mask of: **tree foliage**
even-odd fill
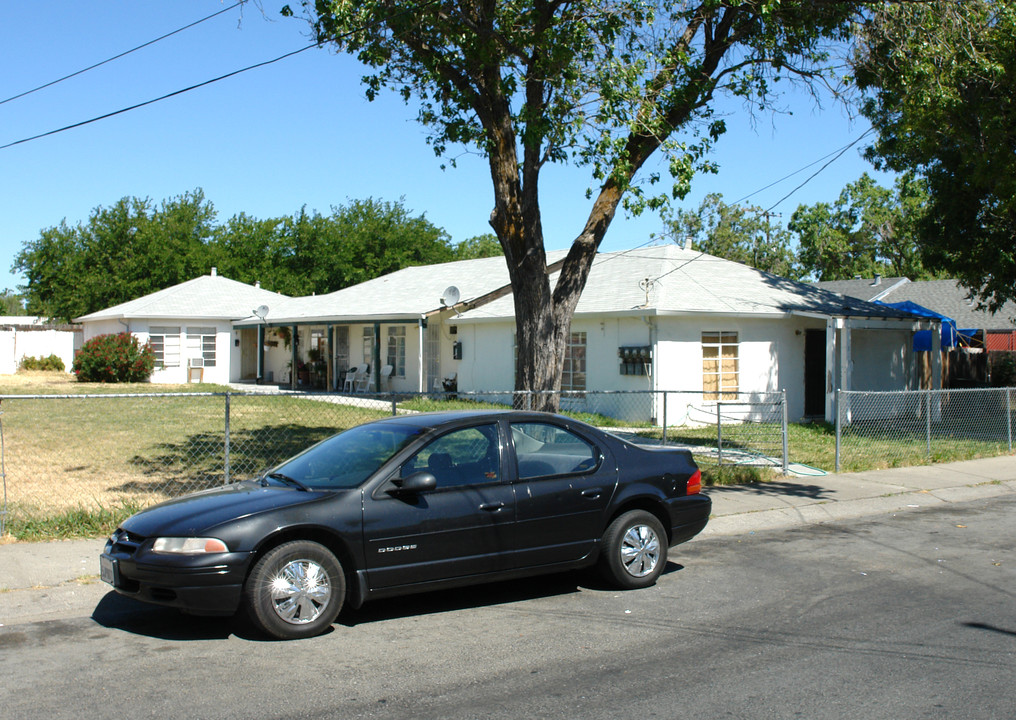
[[[863,111],[880,135],[869,151],[870,159],[895,171],[915,171],[926,179],[930,200],[922,234],[926,262],[961,280],[993,309],[1016,296],[1016,129],[1016,4],[1009,0],[934,1],[919,3],[886,3],[878,5],[862,33],[854,62],[858,85],[867,93]]]
[[[149,199],[123,198],[112,206],[94,209],[87,222],[44,229],[36,240],[25,242],[11,269],[23,272],[28,280],[24,288],[29,312],[66,320],[122,303],[204,274],[214,266],[225,276],[293,296],[328,293],[408,266],[444,262],[458,258],[460,249],[452,245],[446,232],[420,215],[415,216],[400,203],[369,198],[333,208],[328,216],[302,209],[293,215],[263,220],[241,213],[216,226],[214,208],[199,189],[155,206]]]
[[[881,187],[867,173],[854,183],[848,184],[834,203],[820,203],[810,206],[799,206],[788,224],[788,229],[796,235],[798,244],[798,263],[802,273],[820,281],[848,279],[858,276],[870,277],[877,275],[926,279],[937,276],[925,268],[921,258],[921,235],[927,201],[925,182],[909,173],[898,177],[892,189]]]
[[[695,211],[677,210],[673,215],[665,214],[665,236],[678,244],[691,240],[694,248],[715,256],[742,263],[782,277],[798,279],[800,273],[790,244],[791,234],[777,222],[773,222],[774,215],[760,208],[725,204],[721,195],[713,193],[706,196]]]
[[[388,87],[419,107],[418,115],[437,154],[462,145],[486,157],[492,180],[494,202],[489,221],[504,251],[513,288],[518,346],[515,384],[521,389],[558,390],[570,322],[594,257],[619,205],[636,212],[686,194],[695,171],[711,167],[706,153],[724,130],[723,122],[711,114],[716,94],[734,94],[757,106],[767,105],[774,81],[790,78],[815,79],[827,61],[824,42],[846,38],[851,14],[863,4],[809,0],[688,1],[604,0],[400,0],[309,0],[302,5],[319,38],[355,55],[369,70],[365,82],[368,99]],[[554,288],[548,279],[540,208],[539,177],[545,164],[569,161],[589,166],[593,182],[589,215],[576,226],[576,236]],[[668,191],[652,187],[661,179],[657,172],[639,173],[654,154],[662,154],[671,176]]]
[[[44,229],[37,240],[26,241],[14,261],[12,271],[24,273],[27,281],[24,289],[30,313],[68,320],[190,279],[208,271],[207,245],[214,228],[215,210],[199,189],[171,199],[156,207],[151,200],[125,197],[109,207],[95,208],[86,222],[73,227],[64,220],[59,226]]]

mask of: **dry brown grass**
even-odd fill
[[[219,386],[111,385],[79,383],[61,373],[21,373],[0,378],[0,395],[6,395],[0,418],[4,443],[4,462],[7,496],[13,512],[38,516],[73,508],[95,509],[128,503],[145,505],[195,490],[222,484],[225,479],[225,389]],[[232,395],[230,402],[230,480],[248,478],[334,432],[387,414],[289,396]],[[82,395],[169,393],[194,390],[215,391],[218,395],[158,397],[66,397]]]

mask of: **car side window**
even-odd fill
[[[528,479],[592,471],[599,465],[600,453],[598,449],[583,438],[565,428],[545,423],[512,423],[511,428],[519,479]]]
[[[455,430],[434,440],[402,466],[400,474],[404,478],[423,469],[435,475],[439,488],[500,482],[500,447],[497,424],[488,424]]]

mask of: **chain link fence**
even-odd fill
[[[836,398],[836,471],[850,467],[854,459],[877,454],[881,464],[891,467],[962,457],[994,456],[1013,452],[1013,427],[1016,408],[1016,388],[984,388],[883,392],[838,391]]]
[[[338,431],[392,414],[466,408],[539,408],[541,398],[532,393],[504,392],[352,396],[310,393],[234,393],[125,394],[0,396],[0,468],[4,494],[0,517],[0,535],[8,517],[48,517],[76,508],[140,507],[196,490],[257,477],[268,468]],[[685,446],[720,463],[748,463],[786,469],[786,413],[784,395],[726,395],[717,402],[700,392],[588,392],[560,394],[561,412],[639,443]]]

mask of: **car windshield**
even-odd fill
[[[373,425],[369,424],[352,428],[312,446],[303,452],[271,470],[266,477],[279,474],[311,489],[353,488],[359,485],[417,436],[423,432],[422,428],[395,424]]]

